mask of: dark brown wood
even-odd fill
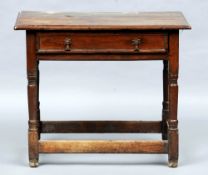
[[[39,152],[42,153],[156,153],[158,154],[167,153],[167,145],[168,147],[167,141],[146,141],[138,140],[140,141],[134,140],[52,140],[48,141],[39,141]]]
[[[161,133],[161,121],[42,121],[41,124],[41,128],[40,126],[41,133]]]
[[[162,112],[162,138],[163,140],[167,140],[167,121],[169,110],[169,101],[168,84],[169,81],[168,76],[168,60],[164,60],[163,63],[163,100],[162,107],[163,105]]]
[[[30,166],[35,168],[38,164],[39,153],[38,149],[39,131],[39,107],[38,90],[38,86],[39,82],[38,77],[39,73],[38,72],[38,62],[36,58],[35,48],[36,44],[36,40],[35,33],[30,31],[31,32],[27,31],[27,67],[28,87],[28,99],[29,119],[29,129],[28,134],[29,140],[28,138],[29,150],[29,156]]]
[[[148,12],[134,14],[106,13],[88,13],[84,14],[76,13],[55,13],[33,12],[21,12],[18,16],[15,27],[16,30],[27,30],[27,65],[28,87],[29,128],[29,159],[31,167],[36,167],[38,164],[39,153],[168,153],[169,167],[176,167],[178,163],[178,121],[177,116],[178,94],[178,83],[177,83],[179,67],[179,29],[190,29],[191,27],[186,21],[182,13],[178,12]],[[39,82],[39,72],[38,65],[39,61],[50,61],[48,60],[67,61],[85,61],[89,60],[96,61],[124,61],[147,60],[162,60],[164,65],[163,74],[163,98],[162,121],[40,121]],[[40,140],[40,133],[162,133],[162,141],[118,140],[113,141],[105,140],[58,140],[48,141]]]
[[[32,12],[24,11],[19,14],[15,26],[15,30],[169,30],[176,29],[174,30],[185,29],[191,29],[190,25],[189,25],[181,12],[150,12],[128,13],[71,13],[39,12]]]
[[[151,32],[140,32],[132,31],[131,33],[127,32],[112,32],[106,31],[102,32],[98,31],[91,32],[87,31],[83,32],[64,32],[58,31],[56,32],[38,32],[37,37],[37,56],[39,60],[103,60],[123,61],[128,60],[161,60],[167,58],[168,42],[168,34],[164,32],[153,31]],[[137,50],[135,50],[135,47],[132,41],[139,38],[141,40]],[[66,50],[66,40],[70,40],[70,47],[68,44]]]
[[[169,148],[168,152],[169,160],[169,166],[172,167],[177,167],[178,163],[178,125],[177,116],[178,96],[178,81],[177,83],[178,78],[179,64],[179,32],[177,31],[172,31],[169,36],[169,68],[168,75],[169,83],[168,81],[169,101],[169,111],[167,124],[168,126],[168,132]]]
[[[160,33],[130,32],[132,33],[126,32],[115,32],[117,33],[109,32],[43,32],[38,34],[38,53],[44,53],[51,52],[53,53],[58,52],[62,52],[68,51],[68,54],[73,53],[120,53],[120,52],[125,53],[154,53],[154,52],[158,53],[162,52],[163,53],[167,50],[168,46],[168,35],[164,33]],[[137,45],[138,49],[136,51],[134,41],[139,39],[141,43]],[[68,41],[67,48],[66,50],[66,41]]]
[[[40,53],[36,55],[38,59],[44,61],[127,61],[146,60],[167,60],[167,54],[161,54],[157,53],[151,54],[120,54],[122,53],[116,54],[110,54],[106,53],[98,54],[85,53],[81,54],[75,54],[69,53],[71,54],[61,53],[52,53],[44,54]]]
[[[39,64],[39,59],[37,62],[37,95],[38,103],[37,116],[39,124],[39,128],[40,126],[40,108],[39,93],[39,87],[40,81],[39,76],[40,78]],[[41,135],[40,132],[40,127],[39,130],[39,138],[38,138],[39,140]],[[37,55],[36,53],[36,57],[37,59]]]

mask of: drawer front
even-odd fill
[[[130,33],[122,32],[109,33],[105,32],[91,32],[93,33],[87,32],[43,32],[38,34],[38,44],[37,49],[39,53],[69,53],[123,53],[121,52],[128,53],[163,53],[167,51],[168,45],[168,35],[164,33],[144,33],[128,32]]]

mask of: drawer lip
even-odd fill
[[[146,60],[168,60],[168,53],[146,54],[64,54],[61,53],[57,54],[37,54],[37,60],[44,61],[129,61]]]
[[[127,53],[132,54],[139,54],[160,53],[168,53],[168,32],[135,32],[137,31],[131,32],[104,32],[102,33],[90,32],[84,33],[86,32],[62,32],[38,32],[36,36],[37,40],[36,51],[39,54],[85,54],[102,54],[106,53],[113,54]],[[74,40],[78,39],[81,44],[80,37],[86,40],[83,35],[87,33],[86,38],[95,42],[88,42],[87,48],[83,48],[86,46],[79,46],[78,40],[73,48]],[[67,37],[72,36],[72,46],[70,50],[66,51],[64,47],[64,38],[69,38]],[[142,38],[142,42],[139,46],[139,51],[135,50],[134,46],[129,42],[137,37]],[[109,45],[105,43],[105,37],[115,37],[112,39],[118,39],[118,41],[122,41],[123,43],[113,44],[108,38]],[[158,47],[155,41],[154,42],[154,37],[159,40],[158,42],[159,46]],[[57,37],[57,40],[51,40],[51,36]],[[43,44],[48,39],[50,43]],[[104,40],[104,44],[98,40]],[[100,48],[96,46],[101,44]],[[144,44],[143,40],[146,40]],[[153,44],[150,42],[153,41]],[[112,46],[112,48],[109,47]],[[61,44],[60,42],[61,39]],[[128,39],[128,44],[127,42]]]
[[[85,50],[81,49],[73,49],[72,51],[52,50],[46,50],[38,49],[37,53],[40,54],[72,54],[126,54],[143,54],[160,53],[167,53],[167,49],[140,49],[139,51],[135,51],[134,49],[102,49],[90,49]]]

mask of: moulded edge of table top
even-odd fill
[[[116,13],[118,12],[112,13],[113,12],[107,13],[78,13],[72,12],[74,13],[60,12],[45,12],[25,11],[21,11],[18,15],[14,29],[17,30],[172,30],[187,29],[191,29],[191,27],[186,20],[184,16],[181,12],[150,12],[128,13]]]

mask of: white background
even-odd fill
[[[207,127],[208,79],[207,69],[208,65],[207,34],[208,4],[207,0],[107,0],[103,1],[99,0],[37,0],[33,1],[23,0],[0,1],[0,102],[0,173],[5,175],[10,174],[67,174],[121,174],[179,174],[206,174],[208,168]],[[179,99],[180,156],[178,169],[171,169],[167,167],[167,155],[132,155],[90,154],[40,155],[40,167],[34,169],[28,168],[27,147],[27,124],[28,118],[26,88],[27,83],[26,78],[25,31],[14,31],[13,28],[17,14],[20,10],[63,11],[94,12],[127,12],[150,11],[182,11],[193,28],[191,31],[180,31],[180,65],[179,84],[180,90]],[[46,62],[40,63],[41,83],[40,91],[41,107],[41,116],[43,120],[151,120],[160,120],[161,116],[162,90],[162,62],[156,61],[154,62]],[[161,135],[148,135],[130,134],[120,135],[116,134],[90,135],[69,135],[51,135],[42,137],[53,139],[60,138],[65,139],[119,139],[137,138],[148,139],[159,139]]]

